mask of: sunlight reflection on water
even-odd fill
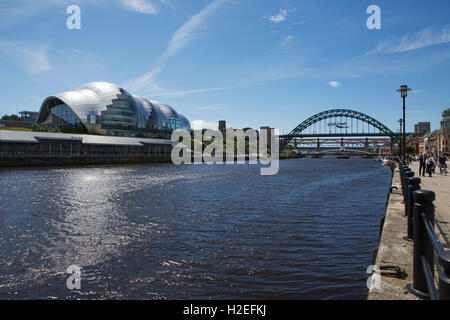
[[[312,161],[307,159],[283,161],[278,176],[259,176],[259,167],[246,165],[140,166],[126,166],[9,170],[0,171],[2,187],[0,191],[0,298],[98,298],[177,299],[195,298],[240,299],[308,298],[315,299],[365,298],[365,268],[370,264],[371,249],[376,245],[379,219],[383,214],[391,173],[372,160],[354,159],[343,161],[323,158]],[[84,275],[81,293],[70,292],[65,286],[66,268],[73,264],[80,266]]]

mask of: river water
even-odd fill
[[[0,299],[278,299],[366,299],[366,269],[370,264],[371,250],[377,243],[379,221],[384,212],[391,175],[389,169],[372,160],[364,159],[339,160],[331,158],[317,159],[298,159],[281,161],[279,175],[261,177],[259,167],[254,165],[146,165],[11,169],[0,169]],[[81,290],[68,290],[66,269],[72,265],[81,267]]]

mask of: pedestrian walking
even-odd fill
[[[427,158],[426,163],[426,172],[428,173],[428,177],[432,177],[433,170],[434,164],[432,157],[431,156]]]
[[[447,168],[446,159],[445,155],[441,154],[438,161],[439,161],[440,175],[444,175],[447,176]]]
[[[425,176],[426,166],[426,161],[427,159],[426,154],[422,154],[419,159],[419,176]]]
[[[434,174],[435,172],[435,170],[438,163],[438,159],[437,155],[435,155],[431,158],[433,159],[434,166],[433,164],[433,168],[432,170]]]

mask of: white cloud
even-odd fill
[[[192,110],[212,111],[221,110],[225,109],[226,107],[226,105],[224,104],[211,104],[213,105],[209,105],[192,108]]]
[[[330,81],[328,84],[333,87],[336,88],[342,86],[342,84],[337,81]]]
[[[269,18],[272,22],[277,23],[284,21],[287,19],[288,11],[284,9],[280,9],[280,13],[279,13],[276,15],[270,16],[270,18]]]
[[[207,19],[215,13],[224,4],[229,0],[214,0],[202,10],[190,19],[174,33],[165,52],[160,56],[152,68],[146,73],[134,79],[127,82],[126,86],[133,90],[138,90],[143,88],[156,87],[155,77],[162,71],[167,60],[187,46],[196,36],[196,31],[202,26],[203,26]]]
[[[307,20],[303,20],[301,21],[296,22],[293,24],[298,25],[303,25],[307,23]]]
[[[209,88],[204,88],[187,90],[181,91],[170,91],[162,92],[162,91],[154,93],[155,94],[146,95],[143,97],[150,98],[154,98],[177,97],[183,97],[194,94],[200,93],[204,93],[220,91],[236,89],[244,88],[248,87],[252,87],[256,85],[258,85],[254,83],[246,83],[246,84],[230,86],[226,86]]]
[[[197,14],[191,18],[191,19],[175,32],[172,38],[169,43],[165,56],[168,58],[184,48],[195,36],[195,31],[204,24],[207,19],[212,15],[223,5],[228,1],[226,0],[213,0],[210,4]]]
[[[38,0],[13,0],[14,4],[9,5],[0,6],[0,28],[15,25],[49,10],[59,10],[59,12],[65,12],[66,7],[75,3],[79,5],[82,9],[89,5],[109,5],[113,3],[125,9],[147,14],[154,14],[158,13],[158,7],[153,3],[156,2],[175,8],[171,0],[99,0]]]
[[[194,121],[190,121],[191,127],[194,130],[210,129],[214,130],[218,130],[218,122],[209,122],[201,120],[192,120]]]
[[[7,55],[21,65],[25,69],[28,74],[33,75],[45,71],[50,71],[52,68],[49,60],[47,54],[48,47],[45,45],[29,42],[12,42],[8,41],[0,40],[0,52]]]
[[[160,0],[161,3],[165,5],[167,5],[174,9],[175,7],[175,6],[172,2],[171,0]]]
[[[297,11],[296,10],[296,8],[291,8],[293,9],[280,9],[280,11],[278,14],[269,16],[268,19],[271,21],[275,23],[279,23],[284,21],[287,20],[287,17],[289,13]]]
[[[293,42],[294,38],[294,36],[290,35],[286,37],[285,37],[282,42],[281,45],[283,47],[285,47],[289,45]]]
[[[1,8],[0,13],[0,27],[5,27],[10,26],[34,16],[44,11],[55,4],[56,1],[34,1],[18,0],[12,5],[6,6]]]
[[[446,25],[441,28],[433,27],[429,27],[417,32],[410,35],[407,35],[398,40],[399,39],[387,40],[379,43],[376,48],[366,53],[366,55],[372,55],[378,53],[397,53],[409,51],[427,47],[431,46],[450,42],[450,25]]]
[[[130,10],[145,14],[154,14],[158,13],[158,10],[150,1],[146,0],[120,0],[120,4],[124,7]]]

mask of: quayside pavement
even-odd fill
[[[438,173],[440,168],[436,167],[436,173],[433,173],[432,177],[428,177],[427,173],[425,177],[420,176],[421,182],[421,189],[433,191],[436,195],[436,199],[434,203],[435,207],[435,216],[436,232],[440,239],[442,244],[446,249],[450,249],[450,177],[450,173],[446,176],[442,176]],[[419,163],[415,161],[409,164],[409,166],[416,176],[419,177]]]
[[[379,242],[375,265],[380,266],[385,266],[389,265],[398,266],[406,271],[407,277],[403,279],[381,276],[381,288],[369,290],[368,300],[418,300],[418,298],[406,290],[406,285],[412,283],[413,275],[413,243],[404,239],[407,234],[407,219],[404,214],[405,212],[398,166],[394,171],[391,187],[395,187],[390,195],[387,203],[385,219]],[[440,176],[438,167],[437,173],[430,177],[420,177],[422,182],[420,187],[424,190],[430,190],[436,193],[435,210],[435,216],[436,232],[444,248],[450,249],[450,174],[447,176]],[[409,166],[418,177],[419,167],[417,162],[412,162]]]

